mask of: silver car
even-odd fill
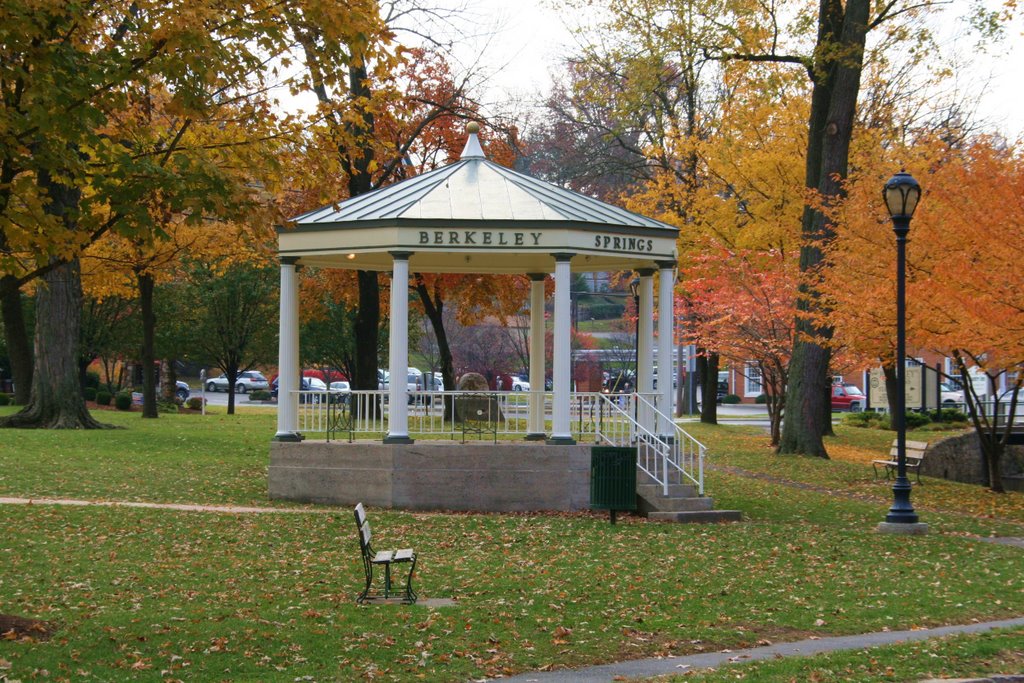
[[[269,384],[266,378],[258,371],[244,371],[238,375],[235,386],[235,393],[245,393],[256,390],[265,390],[269,389]],[[214,393],[218,391],[228,392],[229,388],[229,384],[226,375],[222,375],[208,380],[205,387],[208,392]]]

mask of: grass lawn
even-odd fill
[[[625,338],[632,339],[632,329],[630,325],[624,322],[622,318],[614,318],[612,319],[590,320],[582,320],[578,321],[577,326],[578,331],[586,333],[609,333],[620,334]]]
[[[243,515],[102,507],[4,506],[0,613],[45,620],[57,628],[51,640],[0,640],[0,679],[14,680],[410,680],[455,681],[545,668],[599,663],[636,657],[738,648],[773,641],[994,619],[1024,614],[1024,550],[978,541],[978,535],[1024,535],[1024,495],[993,496],[978,488],[929,480],[914,489],[914,503],[933,532],[926,537],[902,538],[873,533],[891,498],[889,484],[873,480],[865,457],[887,451],[892,435],[840,429],[829,461],[773,456],[758,428],[686,425],[712,449],[708,488],[718,507],[744,510],[744,523],[706,526],[660,524],[629,517],[612,527],[603,514],[448,514],[369,510],[380,547],[413,545],[421,554],[417,585],[422,596],[455,598],[455,607],[356,606],[362,575],[351,511]],[[8,431],[0,444],[0,495],[255,505],[265,505],[267,446],[274,429],[273,414],[169,415],[154,421],[112,411],[99,416],[126,428],[99,432]],[[1020,631],[761,665],[731,672],[758,680],[918,680],[923,673],[947,675],[1020,670],[1023,638]]]

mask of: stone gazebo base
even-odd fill
[[[451,510],[499,512],[552,510],[565,511],[589,509],[590,445],[548,446],[536,443],[463,443],[434,441],[409,444],[383,444],[379,441],[348,443],[307,441],[300,443],[273,442],[270,449],[269,494],[272,499],[348,506],[361,502],[370,506],[416,510]]]

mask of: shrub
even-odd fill
[[[86,372],[84,388],[86,389],[90,388],[94,389],[98,389],[100,385],[100,377],[98,373],[93,371]]]
[[[126,411],[131,409],[132,403],[132,393],[125,391],[121,391],[114,398],[114,405],[119,410]]]
[[[878,424],[884,416],[878,413],[864,411],[866,412],[847,413],[842,416],[842,424],[860,428],[878,428]]]
[[[597,303],[591,304],[588,308],[591,319],[600,320],[620,318],[623,314],[625,309],[624,305],[620,303],[608,302],[610,303]]]
[[[766,404],[767,402],[767,395],[765,394],[759,394],[755,399],[755,403],[758,404]]]
[[[204,399],[201,397],[191,397],[186,401],[186,405],[189,409],[194,410],[199,410],[202,408]]]
[[[927,413],[915,412],[907,412],[905,418],[905,427],[908,429],[917,429],[931,422],[931,418]]]
[[[916,412],[907,412],[905,419],[905,426],[907,430],[918,429],[930,423],[930,419],[927,414]],[[891,421],[891,416],[887,414],[880,414],[877,419],[868,425],[878,429],[887,430],[894,430]]]
[[[157,409],[159,413],[177,413],[179,409],[179,404],[177,400],[158,400],[157,405]]]
[[[95,400],[98,405],[109,406],[111,403],[113,396],[109,391],[99,390],[97,392]]]
[[[0,393],[0,406],[10,405],[13,400],[12,396],[8,394],[4,393]]]
[[[271,399],[271,393],[266,390],[254,390],[249,395],[249,401],[266,401]]]
[[[967,415],[957,408],[942,408],[929,413],[931,421],[939,423],[947,423],[966,422],[968,419]]]
[[[92,386],[88,386],[83,389],[83,398],[88,401],[95,401],[98,393],[98,389]]]
[[[733,394],[728,394],[723,397],[722,402],[724,404],[738,404],[741,402],[741,398],[737,395]]]

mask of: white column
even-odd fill
[[[570,304],[571,270],[570,264],[571,254],[555,253],[556,260],[554,277],[555,283],[554,308],[553,357],[553,384],[552,433],[548,443],[553,444],[574,444],[570,429],[570,413],[569,408],[571,388],[571,319]]]
[[[298,279],[296,263],[298,259],[293,257],[282,257],[280,277],[278,393],[277,432],[274,439],[278,441],[297,441],[301,439],[297,429],[298,407],[298,395],[294,392],[298,389],[299,375],[299,304]]]
[[[408,312],[409,252],[392,252],[393,262],[391,289],[389,356],[389,429],[383,443],[412,443],[408,430]]]
[[[654,390],[654,335],[654,313],[653,300],[654,290],[653,275],[655,271],[651,269],[639,269],[638,273],[640,277],[639,298],[639,324],[637,357],[638,363],[637,391],[650,401],[650,395]],[[654,432],[653,415],[649,410],[641,408],[638,412],[638,422],[649,430]]]
[[[659,262],[658,337],[658,374],[659,412],[671,419],[674,415],[673,398],[674,400],[672,362],[674,343],[674,298],[675,262]],[[658,435],[673,435],[674,431],[672,423],[668,420],[659,417]]]
[[[545,347],[544,295],[545,287],[545,274],[529,274],[531,281],[530,306],[530,320],[529,379],[531,390],[529,400],[528,429],[527,440],[541,440],[545,439],[544,410]]]

